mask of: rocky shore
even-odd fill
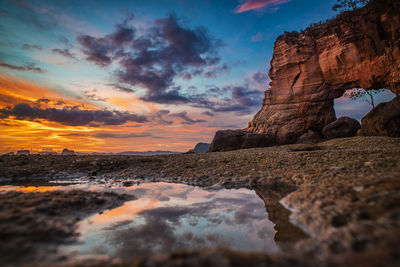
[[[3,266],[13,266],[25,264],[32,262],[36,263],[50,259],[56,261],[64,259],[52,258],[51,254],[55,254],[58,245],[66,243],[74,239],[76,223],[83,218],[94,212],[100,212],[120,205],[125,201],[133,198],[132,196],[122,195],[111,193],[72,191],[67,192],[59,191],[38,193],[40,192],[20,192],[11,191],[0,194],[0,238],[2,242],[0,249],[0,261]]]
[[[276,198],[285,206],[292,211],[290,218],[293,223],[301,227],[310,237],[297,243],[294,247],[275,255],[259,255],[221,250],[213,250],[176,253],[172,255],[156,256],[150,259],[138,259],[137,264],[151,265],[178,266],[188,264],[200,266],[203,261],[210,262],[216,266],[235,266],[236,263],[244,261],[250,265],[291,266],[328,266],[337,264],[361,266],[379,266],[383,261],[385,266],[397,266],[400,261],[400,138],[380,137],[354,137],[350,138],[335,139],[312,145],[299,144],[225,152],[201,154],[187,154],[143,157],[137,156],[4,156],[0,157],[0,171],[3,183],[12,184],[20,182],[57,179],[68,179],[75,176],[85,179],[111,179],[123,182],[140,179],[151,181],[169,181],[204,186],[245,187],[255,188],[259,196],[276,194]],[[6,211],[10,201],[18,208],[19,198],[29,199],[34,196],[16,193],[13,197],[1,195],[1,212]],[[92,203],[97,198],[88,193],[82,193],[87,198],[85,203]],[[73,214],[73,208],[55,216],[63,219],[66,214]],[[267,211],[273,215],[273,206],[266,203]],[[57,197],[54,192],[48,194],[47,198]],[[7,228],[7,222],[2,226]]]

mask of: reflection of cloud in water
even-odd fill
[[[235,249],[251,251],[275,251],[277,247],[273,239],[274,233],[273,224],[268,220],[263,201],[252,191],[246,189],[224,190],[209,192],[193,186],[159,183],[152,184],[143,184],[125,188],[128,192],[140,196],[138,200],[128,202],[124,205],[111,211],[96,215],[83,221],[78,231],[82,233],[81,238],[83,243],[82,248],[75,247],[83,253],[102,253],[123,258],[130,258],[158,252],[170,252],[185,249],[194,249],[208,247],[229,247]],[[96,226],[97,222],[101,222],[101,226]],[[118,214],[117,219],[111,215]],[[95,224],[89,226],[89,222]],[[117,212],[118,208],[122,212]]]
[[[191,208],[186,208],[166,207],[152,210],[147,210],[140,213],[144,218],[144,224],[126,229],[114,232],[110,244],[119,247],[116,254],[120,257],[125,258],[142,255],[151,254],[157,252],[170,252],[185,249],[199,248],[207,246],[213,247],[220,246],[229,246],[230,242],[229,238],[216,233],[212,233],[201,236],[189,231],[178,235],[177,228],[182,226],[181,220],[185,217],[191,215]],[[192,217],[192,219],[198,219],[201,217]]]

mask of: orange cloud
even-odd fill
[[[247,11],[254,10],[262,8],[269,6],[274,6],[289,2],[292,0],[247,0],[247,1],[238,7],[235,11],[235,13],[242,13]]]
[[[71,99],[67,96],[63,95],[56,91],[38,85],[33,83],[14,76],[4,74],[0,74],[0,107],[4,107],[21,103],[34,104],[45,104],[49,107],[64,105],[73,106],[84,106],[89,109],[93,109],[96,107],[89,105]]]

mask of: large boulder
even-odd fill
[[[301,144],[313,144],[319,142],[321,138],[319,134],[311,130],[309,130],[309,131],[301,136],[300,137],[296,142],[296,143]]]
[[[209,148],[209,152],[224,151],[228,151],[240,149],[262,147],[275,145],[275,138],[271,136],[260,134],[252,133],[245,130],[221,130],[216,133],[211,144]]]
[[[340,138],[356,136],[357,132],[361,127],[360,123],[356,120],[348,117],[342,117],[329,124],[323,128],[323,134],[326,139]]]
[[[386,103],[380,103],[365,116],[361,121],[362,128],[361,130],[363,135],[370,136],[381,136],[400,137],[400,95],[392,100]]]

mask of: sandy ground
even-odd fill
[[[297,243],[295,247],[275,255],[253,254],[219,250],[184,252],[156,256],[129,263],[112,262],[117,265],[136,264],[147,266],[176,266],[193,265],[202,266],[206,263],[210,266],[242,266],[243,261],[250,266],[399,266],[400,262],[400,138],[370,137],[355,137],[327,141],[314,145],[291,145],[276,147],[252,149],[220,153],[194,154],[143,157],[133,156],[0,156],[0,177],[2,182],[9,184],[23,181],[61,179],[84,176],[88,179],[106,178],[123,181],[134,179],[173,181],[204,186],[219,185],[227,187],[246,187],[257,188],[259,194],[271,194],[268,190],[282,192],[276,195],[282,204],[292,211],[290,217],[291,221],[302,228],[311,237]],[[90,262],[94,265],[111,264],[111,262]],[[3,212],[6,199],[1,199],[0,202]],[[78,262],[68,262],[64,264],[76,265]],[[19,199],[18,195],[9,199]]]

